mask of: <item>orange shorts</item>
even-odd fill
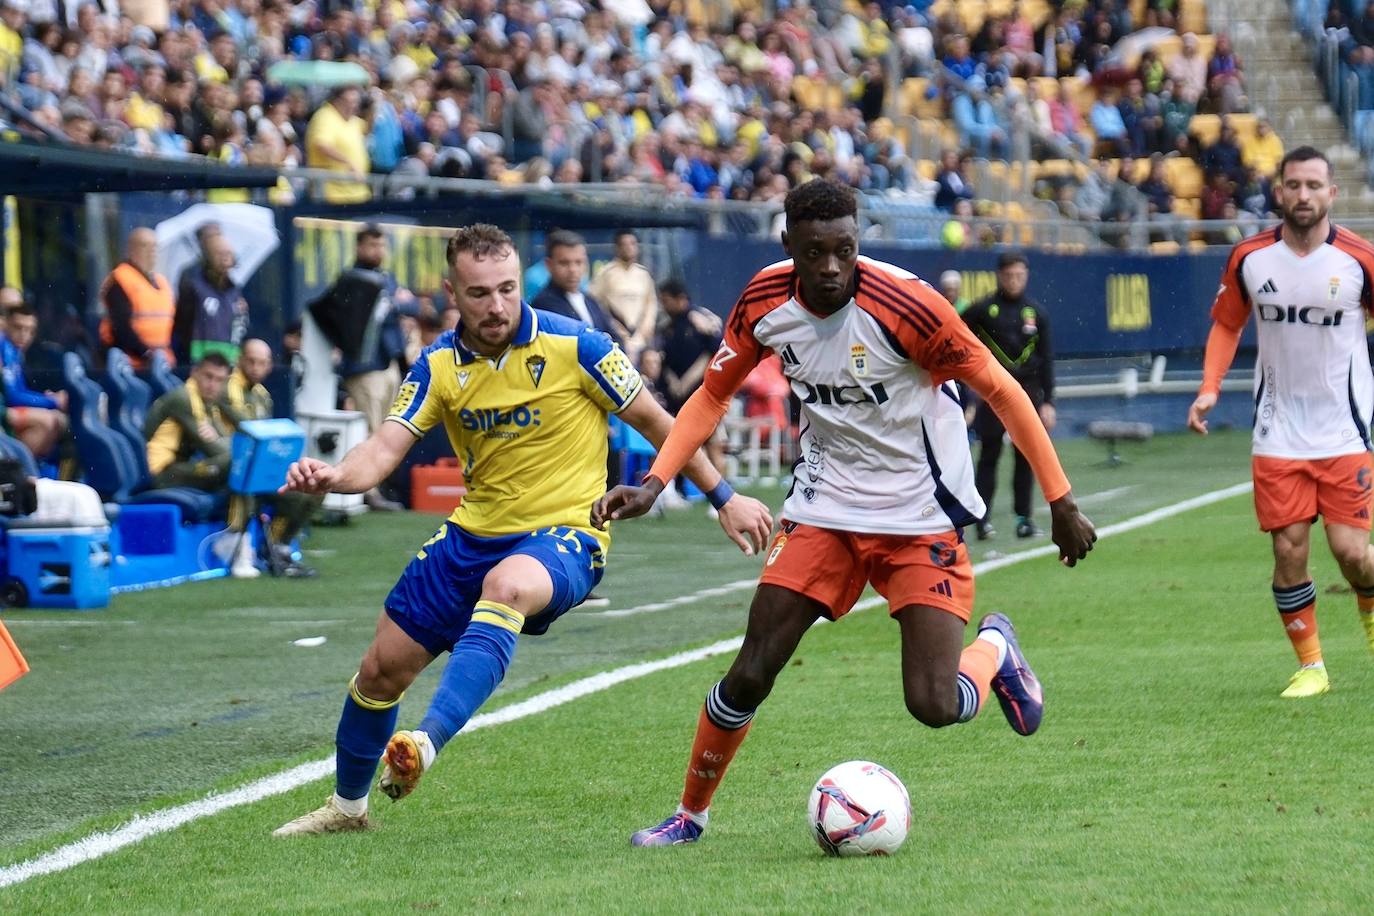
[[[933,535],[864,534],[817,527],[783,520],[765,561],[760,583],[781,586],[809,597],[828,607],[832,621],[848,613],[869,583],[888,601],[893,612],[912,605],[932,606],[946,611],[968,622],[974,602],[974,577],[966,546],[955,530]]]
[[[1313,522],[1319,515],[1327,522],[1370,530],[1374,475],[1374,458],[1367,452],[1322,459],[1287,459],[1259,456],[1252,456],[1255,508],[1261,530],[1271,532],[1299,522]]]

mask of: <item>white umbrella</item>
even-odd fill
[[[175,284],[184,269],[202,257],[196,231],[207,223],[216,223],[230,243],[236,255],[236,266],[229,271],[233,281],[240,286],[245,285],[264,261],[278,248],[280,242],[272,209],[260,206],[240,203],[196,204],[176,216],[157,224],[155,228],[158,245],[158,271]]]

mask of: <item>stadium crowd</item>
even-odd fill
[[[889,94],[902,81],[923,80],[922,94],[952,126],[960,146],[977,156],[1008,157],[1015,138],[1029,138],[1035,159],[1075,152],[1112,156],[1206,156],[1188,132],[1195,113],[1223,115],[1247,108],[1242,64],[1223,35],[1204,46],[1191,32],[1166,62],[1146,40],[1129,53],[1123,40],[1145,27],[1175,25],[1176,3],[1150,1],[1136,21],[1128,4],[1107,0],[1057,5],[1019,1],[972,24],[951,4],[816,0],[810,3],[713,2],[522,0],[332,0],[296,3],[279,0],[1,0],[0,77],[6,90],[43,128],[83,145],[171,156],[202,154],[231,163],[320,167],[355,179],[369,173],[487,179],[511,184],[595,181],[653,182],[672,195],[771,201],[814,175],[951,209],[963,198],[980,214],[977,190],[967,182],[951,191],[914,160],[890,114],[907,108]],[[325,87],[327,63],[355,63],[366,85]],[[333,203],[366,199],[368,189],[358,182],[336,181],[324,188]],[[1094,219],[1091,201],[1103,188],[1090,180],[1079,214]],[[1229,169],[1240,209],[1244,171]],[[269,199],[287,203],[293,191],[283,183]],[[245,191],[217,191],[215,200],[247,199]],[[1091,105],[1070,87],[1081,86],[1097,99]],[[1164,202],[1146,193],[1147,209]]]

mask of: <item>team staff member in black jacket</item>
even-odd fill
[[[997,260],[997,292],[972,304],[961,317],[1023,388],[1035,406],[1047,430],[1052,431],[1055,425],[1053,356],[1048,315],[1040,305],[1025,295],[1029,274],[1028,260],[1022,253],[1006,253]],[[977,538],[984,541],[995,533],[989,523],[996,486],[996,472],[1003,445],[1004,426],[987,404],[978,404],[972,425],[981,444],[976,473],[976,488],[988,507],[986,516],[977,523]],[[1038,533],[1031,519],[1032,469],[1024,456],[1014,448],[1013,507],[1017,517],[1016,536],[1029,539]]]

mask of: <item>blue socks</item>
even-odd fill
[[[373,700],[358,692],[356,674],[351,681],[336,734],[336,793],[343,799],[365,799],[368,795],[377,765],[395,728],[400,697],[390,701]]]
[[[427,734],[436,752],[458,733],[476,711],[492,694],[503,678],[514,652],[518,635],[524,623],[524,616],[509,606],[486,600],[476,602],[472,620],[454,647],[441,678],[438,689],[418,729]]]

